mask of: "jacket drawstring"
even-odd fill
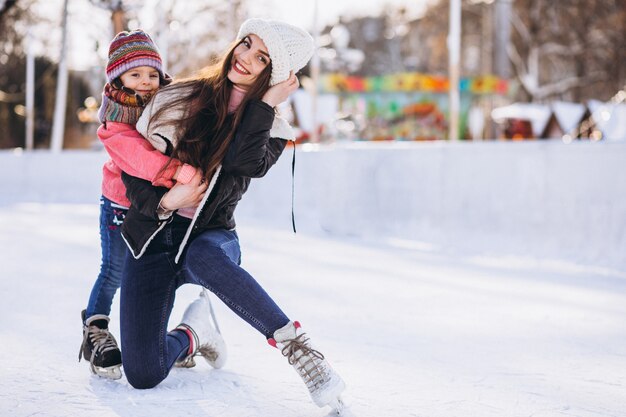
[[[293,145],[292,168],[292,196],[291,201],[292,205],[291,212],[292,222],[292,226],[294,234],[296,233],[295,214],[294,206],[295,184],[295,161],[296,147],[296,143],[297,142],[293,141]]]

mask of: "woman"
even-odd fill
[[[124,369],[128,380],[135,388],[151,388],[161,382],[174,364],[183,362],[197,354],[202,355],[214,367],[222,367],[226,358],[223,342],[209,321],[210,314],[207,298],[202,296],[186,309],[180,325],[170,332],[166,330],[177,288],[184,283],[198,284],[210,290],[239,316],[266,337],[269,343],[280,349],[301,376],[317,406],[340,407],[339,396],[345,384],[320,353],[312,348],[299,323],[290,320],[249,273],[240,267],[240,250],[233,213],[252,177],[262,177],[276,161],[293,135],[290,126],[276,115],[274,108],[299,86],[295,73],[307,63],[313,52],[313,39],[304,31],[286,23],[251,18],[240,27],[237,43],[219,63],[193,78],[176,83],[160,91],[145,110],[136,127],[155,147],[175,159],[201,169],[203,173],[187,184],[177,184],[170,190],[154,187],[149,182],[125,175],[124,179],[132,205],[125,220],[122,233],[134,257],[127,257],[121,291],[121,336]]]

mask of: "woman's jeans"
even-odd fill
[[[222,229],[204,231],[190,242],[178,265],[173,261],[190,220],[175,216],[174,220],[155,237],[146,253],[138,261],[129,255],[126,260],[121,289],[121,340],[124,371],[130,384],[136,388],[153,388],[165,378],[176,361],[185,357],[189,348],[189,340],[185,333],[180,331],[167,332],[167,326],[174,302],[176,288],[186,283],[201,285],[211,291],[239,316],[268,338],[272,336],[274,331],[284,326],[289,320],[281,310],[250,274],[240,267],[240,247],[236,232]]]
[[[101,252],[102,260],[99,274],[93,286],[88,303],[86,311],[86,319],[96,314],[109,315],[114,296],[121,283],[123,269],[127,251],[126,245],[121,235],[121,227],[127,211],[102,195],[100,202],[100,226]]]

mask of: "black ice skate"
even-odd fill
[[[99,314],[92,316],[85,321],[86,310],[83,310],[81,314],[83,322],[83,339],[79,353],[79,362],[82,357],[90,362],[90,368],[93,373],[102,377],[113,379],[120,379],[122,375],[121,370],[122,363],[120,350],[114,337],[108,330],[109,317]]]

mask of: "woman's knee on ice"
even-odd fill
[[[166,375],[163,375],[163,372],[157,367],[149,367],[144,364],[135,366],[124,362],[124,372],[128,381],[133,388],[140,389],[149,389],[153,388],[165,379]]]

